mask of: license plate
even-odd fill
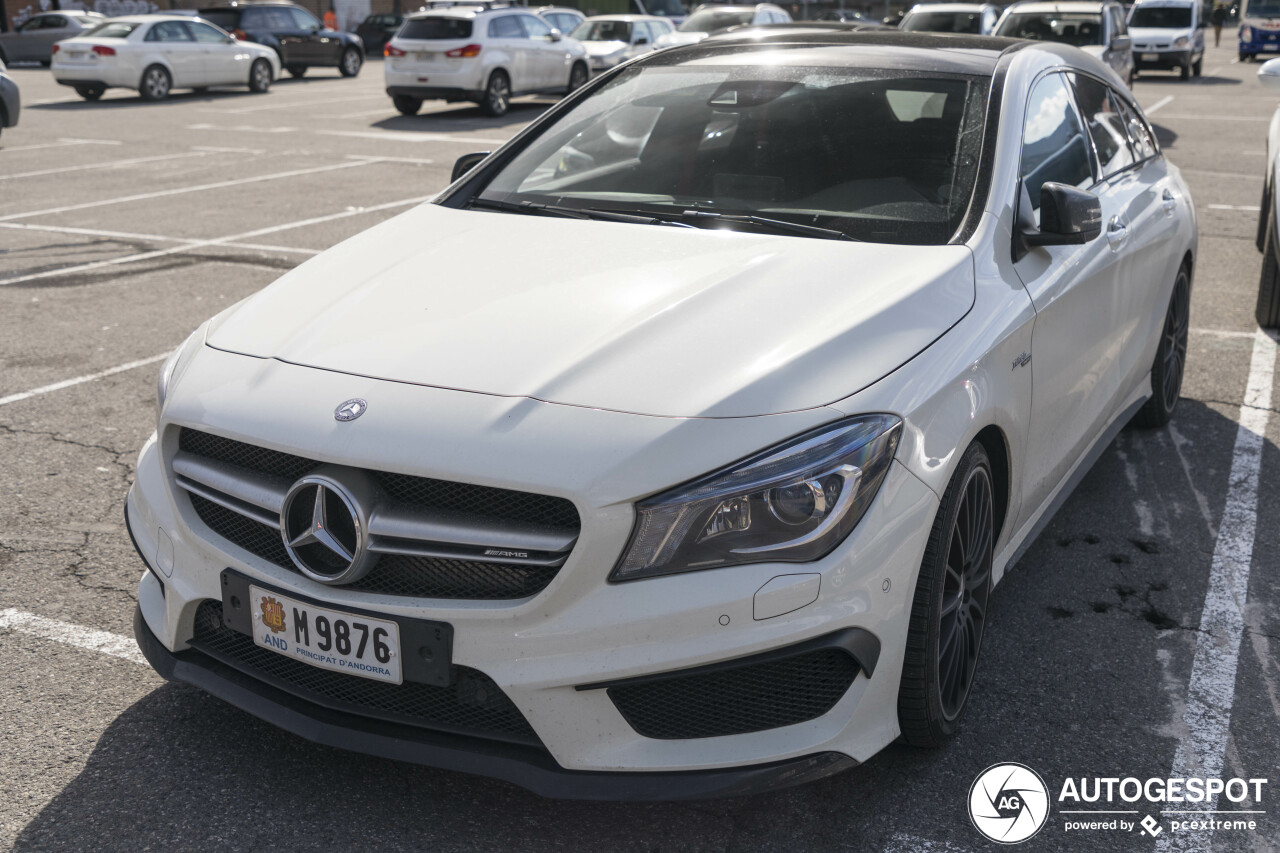
[[[1140,56],[1143,61],[1159,61],[1159,54],[1153,53],[1145,53]]]
[[[421,62],[428,62],[433,60],[436,58],[436,54],[432,52],[413,52],[411,55],[414,60]]]
[[[87,53],[83,51],[69,51],[69,57],[73,59],[79,59],[83,58]]]
[[[273,591],[249,585],[250,605],[253,616],[253,641],[258,646],[316,667],[359,677],[396,684],[402,683],[399,625],[395,622],[320,607],[290,598]]]

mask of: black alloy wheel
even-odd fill
[[[1134,418],[1138,426],[1153,428],[1163,427],[1170,421],[1178,402],[1185,371],[1189,326],[1190,288],[1190,272],[1184,264],[1179,270],[1165,316],[1160,340],[1151,373],[1152,396]]]
[[[354,77],[358,75],[363,64],[363,59],[359,50],[353,47],[347,47],[343,53],[339,65],[340,74],[344,77]]]
[[[588,76],[586,68],[582,63],[575,63],[572,68],[567,89],[567,93],[571,93],[575,91],[586,83]]]
[[[510,85],[506,73],[500,70],[495,70],[490,76],[481,105],[482,110],[491,117],[501,117],[507,113],[510,103]]]
[[[270,88],[272,81],[272,69],[270,63],[264,59],[257,59],[251,67],[249,81],[249,90],[254,93],[266,93]]]
[[[928,541],[915,589],[898,703],[899,720],[903,740],[912,746],[938,747],[955,736],[974,682],[986,622],[991,585],[995,523],[994,512],[995,498],[990,461],[982,445],[974,442],[965,453],[942,499]]]

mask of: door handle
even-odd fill
[[[1113,217],[1110,221],[1106,233],[1107,239],[1112,248],[1116,248],[1126,240],[1128,235],[1128,227],[1117,217]]]
[[[1177,202],[1177,198],[1169,189],[1165,189],[1162,194],[1162,207],[1166,214],[1172,215],[1176,207]]]

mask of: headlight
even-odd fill
[[[848,419],[807,434],[693,482],[637,504],[637,521],[627,550],[609,580],[620,581],[749,563],[814,561],[826,555],[850,534],[871,503],[892,461],[901,431],[901,419],[882,413]]]
[[[1246,42],[1252,42],[1253,38],[1251,27],[1244,25],[1239,29],[1239,40]]]
[[[1173,42],[1173,47],[1186,47],[1189,43],[1189,38],[1185,36],[1176,38]]]
[[[157,382],[157,420],[163,410],[169,390],[180,374],[180,369],[185,369],[190,360],[189,356],[203,341],[208,324],[207,322],[199,327],[177,348],[171,353],[162,366]]]

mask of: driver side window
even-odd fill
[[[1041,186],[1048,181],[1083,188],[1091,186],[1094,180],[1089,148],[1069,91],[1061,74],[1053,72],[1036,83],[1028,100],[1023,137],[1020,170],[1023,186],[1029,199],[1031,212],[1039,211]]]

